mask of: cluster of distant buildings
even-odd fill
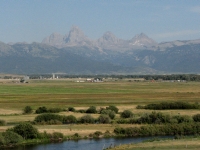
[[[75,82],[103,82],[103,80],[98,78],[94,79],[90,78],[84,79],[85,78],[80,78]]]

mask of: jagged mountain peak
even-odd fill
[[[143,49],[151,47],[154,47],[154,50],[157,45],[157,44],[153,39],[149,38],[146,34],[142,33],[139,34],[134,37],[130,40],[124,40],[117,37],[111,32],[109,31],[105,32],[102,37],[95,41],[88,38],[81,29],[77,26],[73,25],[68,33],[64,36],[63,36],[56,32],[52,34],[48,37],[43,40],[42,43],[48,44],[59,48],[71,46],[84,46],[93,47],[93,48],[97,47],[100,49],[120,50],[121,51],[125,50],[138,49],[138,48]]]
[[[76,26],[72,26],[71,30],[70,30],[68,35],[65,36],[65,42],[69,43],[70,42],[78,42],[88,39],[85,35],[83,31],[79,28]]]
[[[112,32],[108,31],[106,32],[105,32],[101,38],[99,38],[97,42],[99,43],[97,44],[104,46],[102,45],[107,46],[105,45],[109,46],[108,45],[116,44],[120,41],[119,40]]]
[[[49,36],[43,39],[42,43],[50,45],[55,46],[61,45],[63,42],[63,36],[60,34],[56,32],[53,33]]]
[[[138,34],[131,39],[130,42],[131,45],[142,46],[153,46],[157,45],[157,42],[156,42],[152,39],[147,36],[147,35],[143,33],[139,33],[141,34]]]

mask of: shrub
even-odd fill
[[[95,113],[93,114],[97,113],[96,107],[94,106],[90,106],[86,111],[86,113]]]
[[[68,111],[75,112],[76,111],[74,107],[68,107]]]
[[[82,137],[77,133],[76,133],[72,136],[73,137],[71,138],[76,140]]]
[[[110,115],[108,116],[112,119],[116,118],[115,117],[115,112],[113,110],[109,110],[108,108],[108,110],[104,109],[99,113],[104,114]]]
[[[103,136],[103,133],[99,131],[97,131],[93,133],[93,138],[99,138],[102,134]]]
[[[200,114],[197,114],[193,116],[193,120],[196,122],[200,122]]]
[[[33,110],[30,106],[26,106],[23,110],[24,114],[30,114],[34,111]]]
[[[63,133],[58,132],[54,132],[51,134],[51,138],[54,140],[64,139],[62,138],[64,137]]]
[[[12,130],[16,133],[20,135],[25,139],[32,139],[37,138],[39,134],[38,130],[29,123],[19,123],[21,124],[15,126],[15,128],[14,126]]]
[[[130,110],[125,110],[121,113],[121,117],[124,118],[130,118],[134,115],[133,114]]]
[[[117,127],[114,129],[114,133],[120,135],[121,133],[121,135],[125,134],[125,129],[121,127]]]
[[[176,115],[178,116],[173,116],[172,118],[177,120],[178,123],[188,122],[188,123],[193,121],[191,117],[189,116],[183,115],[185,116]]]
[[[137,108],[151,109],[158,110],[173,109],[199,109],[200,107],[200,105],[198,104],[191,104],[187,102],[160,102],[162,103],[154,104],[149,104],[145,106],[142,107],[138,106]]]
[[[144,114],[142,117],[138,118],[137,123],[144,123],[153,124],[151,123],[157,124],[164,123],[168,123],[172,120],[171,119],[169,115],[165,115],[159,112],[158,113],[153,111],[152,113],[148,114]]]
[[[98,119],[99,123],[106,124],[110,123],[110,117],[109,116],[105,114],[101,114]]]
[[[47,113],[46,114],[42,114],[35,117],[34,121],[37,123],[42,123],[43,122],[47,124],[62,124],[63,120],[63,116],[57,114]]]
[[[43,107],[39,107],[36,111],[37,114],[43,113],[47,113],[48,111],[46,107],[44,105]]]
[[[39,107],[36,111],[37,114],[46,113],[58,113],[62,111],[64,111],[60,108],[51,108],[47,109],[44,105],[43,107]]]
[[[138,123],[137,120],[138,119],[132,118],[125,118],[127,119],[120,118],[119,120],[118,118],[116,122],[119,124],[133,124]]]
[[[174,123],[178,123],[178,120],[174,118],[171,118],[169,122],[173,124]]]
[[[104,137],[107,138],[111,137],[113,135],[109,132],[111,131],[106,130],[104,134]]]
[[[43,133],[39,133],[39,134],[38,138],[43,139],[47,139],[51,138],[52,135],[51,134],[46,132],[45,130]]]
[[[3,138],[2,133],[0,133],[0,148],[1,146],[6,144],[5,141],[4,136]]]
[[[0,126],[5,126],[7,124],[5,120],[0,120]]]
[[[125,119],[118,119],[116,122],[119,124],[129,124],[129,120]]]
[[[80,119],[80,122],[83,123],[94,123],[95,121],[95,119],[90,115],[84,115],[86,116],[82,116]]]
[[[64,116],[63,119],[63,123],[66,124],[77,123],[77,120],[75,116],[71,115],[67,116]]]
[[[137,123],[137,119],[135,118],[130,118],[129,120],[129,124],[133,124]]]
[[[108,106],[110,107],[106,107],[106,109],[111,110],[115,112],[117,114],[119,109],[115,106],[113,105]]]
[[[21,136],[18,134],[14,132],[10,131],[5,131],[7,132],[3,132],[0,136],[0,145],[5,145],[16,144],[22,142],[23,140],[22,136]]]
[[[198,123],[182,123],[180,124],[166,124],[161,126],[159,125],[149,125],[137,127],[121,128],[118,127],[114,129],[114,133],[118,135],[131,136],[145,136],[162,135],[189,135],[196,134],[200,132],[200,124]]]
[[[58,113],[62,111],[62,109],[60,108],[49,108],[47,111],[50,113]]]

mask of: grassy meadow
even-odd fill
[[[136,144],[129,144],[118,146],[114,148],[111,149],[113,150],[162,150],[160,149],[169,150],[177,150],[182,149],[180,150],[186,149],[199,150],[200,146],[200,138],[184,138],[186,139],[170,140],[165,140],[149,142],[144,142]]]
[[[25,106],[31,106],[34,110],[41,106],[44,106],[48,108],[53,108],[57,107],[66,109],[70,106],[75,107],[76,110],[82,109],[86,109],[90,106],[96,106],[97,108],[104,107],[111,105],[114,105],[118,107],[120,112],[126,109],[130,110],[136,115],[141,115],[146,112],[152,112],[152,110],[136,109],[136,105],[142,105],[167,101],[171,101],[200,102],[200,82],[147,82],[149,81],[141,82],[128,82],[127,80],[123,80],[108,82],[91,83],[87,82],[82,83],[69,80],[59,79],[57,80],[30,80],[29,83],[18,83],[14,81],[0,82],[0,119],[4,120],[9,124],[6,126],[0,126],[0,131],[3,131],[19,122],[28,121],[33,121],[37,114],[22,115],[22,111]],[[55,131],[62,132],[67,135],[71,135],[77,132],[84,136],[98,130],[104,132],[107,130],[112,131],[117,126],[129,127],[130,126],[139,126],[137,125],[120,125],[104,124],[100,126],[95,124],[85,124],[81,125],[41,125],[36,127],[41,131],[53,132]],[[199,113],[199,110],[162,110],[161,112],[172,115],[182,114],[183,115],[193,115]],[[69,115],[71,114],[78,118],[85,115],[81,113],[65,112],[61,112],[62,115]],[[93,117],[97,118],[100,114],[92,114]],[[119,118],[119,114],[115,117]]]
[[[199,102],[200,92],[200,83],[198,82],[181,83],[177,82],[167,83],[157,82],[151,83],[153,82],[112,82],[90,83],[83,83],[71,82],[67,80],[30,80],[30,82],[26,84],[22,83],[0,83],[0,109],[15,110],[20,110],[26,106],[29,105],[35,108],[39,107],[44,105],[48,107],[66,107],[70,106],[79,107],[87,107],[92,105],[97,106],[106,106],[110,105],[123,106],[134,106],[139,104],[141,105],[150,103],[154,103],[164,101],[180,101]]]

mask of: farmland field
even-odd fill
[[[93,83],[87,82],[80,83],[69,80],[59,80],[30,80],[29,83],[4,82],[0,82],[0,119],[5,120],[8,124],[8,126],[1,126],[0,131],[4,131],[13,124],[24,121],[33,121],[37,114],[23,115],[22,111],[25,106],[31,106],[35,111],[39,106],[44,106],[48,108],[52,108],[54,107],[66,109],[70,106],[75,107],[76,110],[82,109],[86,109],[90,106],[96,106],[98,110],[101,107],[105,107],[110,105],[114,105],[118,107],[120,112],[126,109],[131,110],[136,115],[141,115],[146,112],[152,112],[152,110],[136,109],[136,105],[143,105],[152,103],[180,101],[193,103],[200,102],[200,82],[147,82],[149,81],[141,82],[129,82],[125,80],[106,82]],[[64,131],[63,126],[50,126],[38,126],[38,130],[42,131],[46,130],[50,132],[53,131],[61,131],[67,134],[78,132],[83,132],[83,134],[93,132],[97,125],[74,125],[70,131],[67,127]],[[192,116],[193,115],[199,113],[199,110],[162,110],[163,113],[173,115],[179,114]],[[101,125],[102,129],[97,129],[103,131],[109,130],[111,131],[117,126],[113,125]],[[59,113],[65,115],[73,114],[77,118],[83,115],[82,113],[64,112]],[[97,118],[100,114],[92,114],[93,118]],[[117,114],[116,118],[119,118],[119,114]],[[134,127],[138,125],[130,125]]]
[[[67,106],[81,107],[85,106],[87,107],[92,105],[97,106],[105,106],[113,104],[119,106],[126,106],[142,104],[154,103],[164,101],[179,101],[196,102],[200,102],[200,82],[179,83],[177,82],[169,83],[153,82],[155,83],[147,82],[112,82],[90,83],[81,83],[71,82],[63,80],[31,80],[28,84],[16,83],[0,84],[0,109],[15,110],[21,110],[25,106],[29,105],[35,108],[44,105],[48,107],[69,107]]]

